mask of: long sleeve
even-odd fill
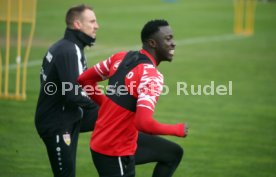
[[[182,137],[186,136],[185,135],[184,131],[185,125],[183,124],[176,124],[172,125],[168,124],[164,124],[160,123],[153,119],[153,111],[147,108],[141,107],[137,107],[136,113],[134,121],[136,128],[140,131],[151,134],[166,135],[172,135]]]
[[[97,84],[97,82],[99,82],[106,79],[109,73],[109,70],[106,63],[109,60],[105,60],[105,61],[99,63],[90,68],[83,73],[78,77],[78,82],[90,98],[94,101],[99,105],[100,105],[105,101],[106,97],[103,93],[99,88]],[[101,67],[102,65],[102,69]]]
[[[55,65],[58,75],[61,84],[62,92],[61,94],[65,96],[65,103],[69,106],[80,106],[86,108],[92,107],[93,106],[93,102],[82,93],[83,91],[79,86],[77,82],[77,79],[79,75],[82,65],[80,59],[80,57],[75,53],[76,49],[72,47],[72,50],[61,51],[59,55],[57,56],[57,60],[55,61]],[[72,46],[67,46],[70,47]],[[67,52],[70,51],[72,52]]]
[[[81,86],[82,84],[83,89],[89,97],[91,99],[97,104],[98,104],[100,107],[103,103],[107,98],[102,91],[98,86],[97,83],[86,81],[88,82],[81,82],[80,80]]]

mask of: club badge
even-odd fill
[[[63,139],[66,145],[67,143],[68,147],[71,143],[70,133],[69,135],[69,133],[65,133],[67,134],[63,134]]]

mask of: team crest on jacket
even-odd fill
[[[70,133],[69,135],[69,133],[65,133],[67,134],[63,134],[63,139],[66,145],[67,143],[68,147],[71,143]]]

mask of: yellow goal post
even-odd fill
[[[234,33],[238,35],[253,35],[254,33],[254,22],[256,6],[256,0],[234,0]]]
[[[26,100],[26,89],[27,65],[33,38],[35,28],[36,10],[36,0],[0,0],[0,21],[1,27],[5,32],[0,34],[2,39],[0,47],[0,99],[7,99]],[[15,66],[15,79],[10,79],[10,70],[12,65]],[[29,33],[26,37],[26,44],[22,44],[24,40],[23,39],[25,33],[22,33],[28,29]],[[12,44],[15,43],[16,51],[12,50]],[[22,50],[23,46],[25,50],[24,52],[23,61],[22,58]],[[9,85],[13,85],[13,91],[10,91]],[[16,82],[14,84],[10,84],[9,82],[14,80]],[[12,54],[16,54],[17,57],[11,58]],[[15,30],[16,35],[12,34]]]

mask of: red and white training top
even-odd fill
[[[140,50],[140,53],[145,55],[152,61],[153,65],[144,63],[138,65],[127,74],[125,78],[125,83],[129,91],[133,96],[137,98],[136,112],[132,112],[118,105],[106,96],[88,93],[91,98],[100,105],[100,108],[95,128],[90,141],[90,146],[93,151],[110,156],[119,156],[134,155],[137,146],[136,144],[138,135],[138,131],[140,131],[151,134],[165,135],[184,136],[184,124],[178,124],[172,125],[159,123],[153,119],[154,108],[160,94],[161,94],[163,85],[163,76],[156,68],[156,61],[146,50]],[[96,82],[107,79],[113,75],[124,58],[127,52],[119,52],[107,59],[95,65],[83,73],[78,80],[83,87],[90,85],[95,86]]]

